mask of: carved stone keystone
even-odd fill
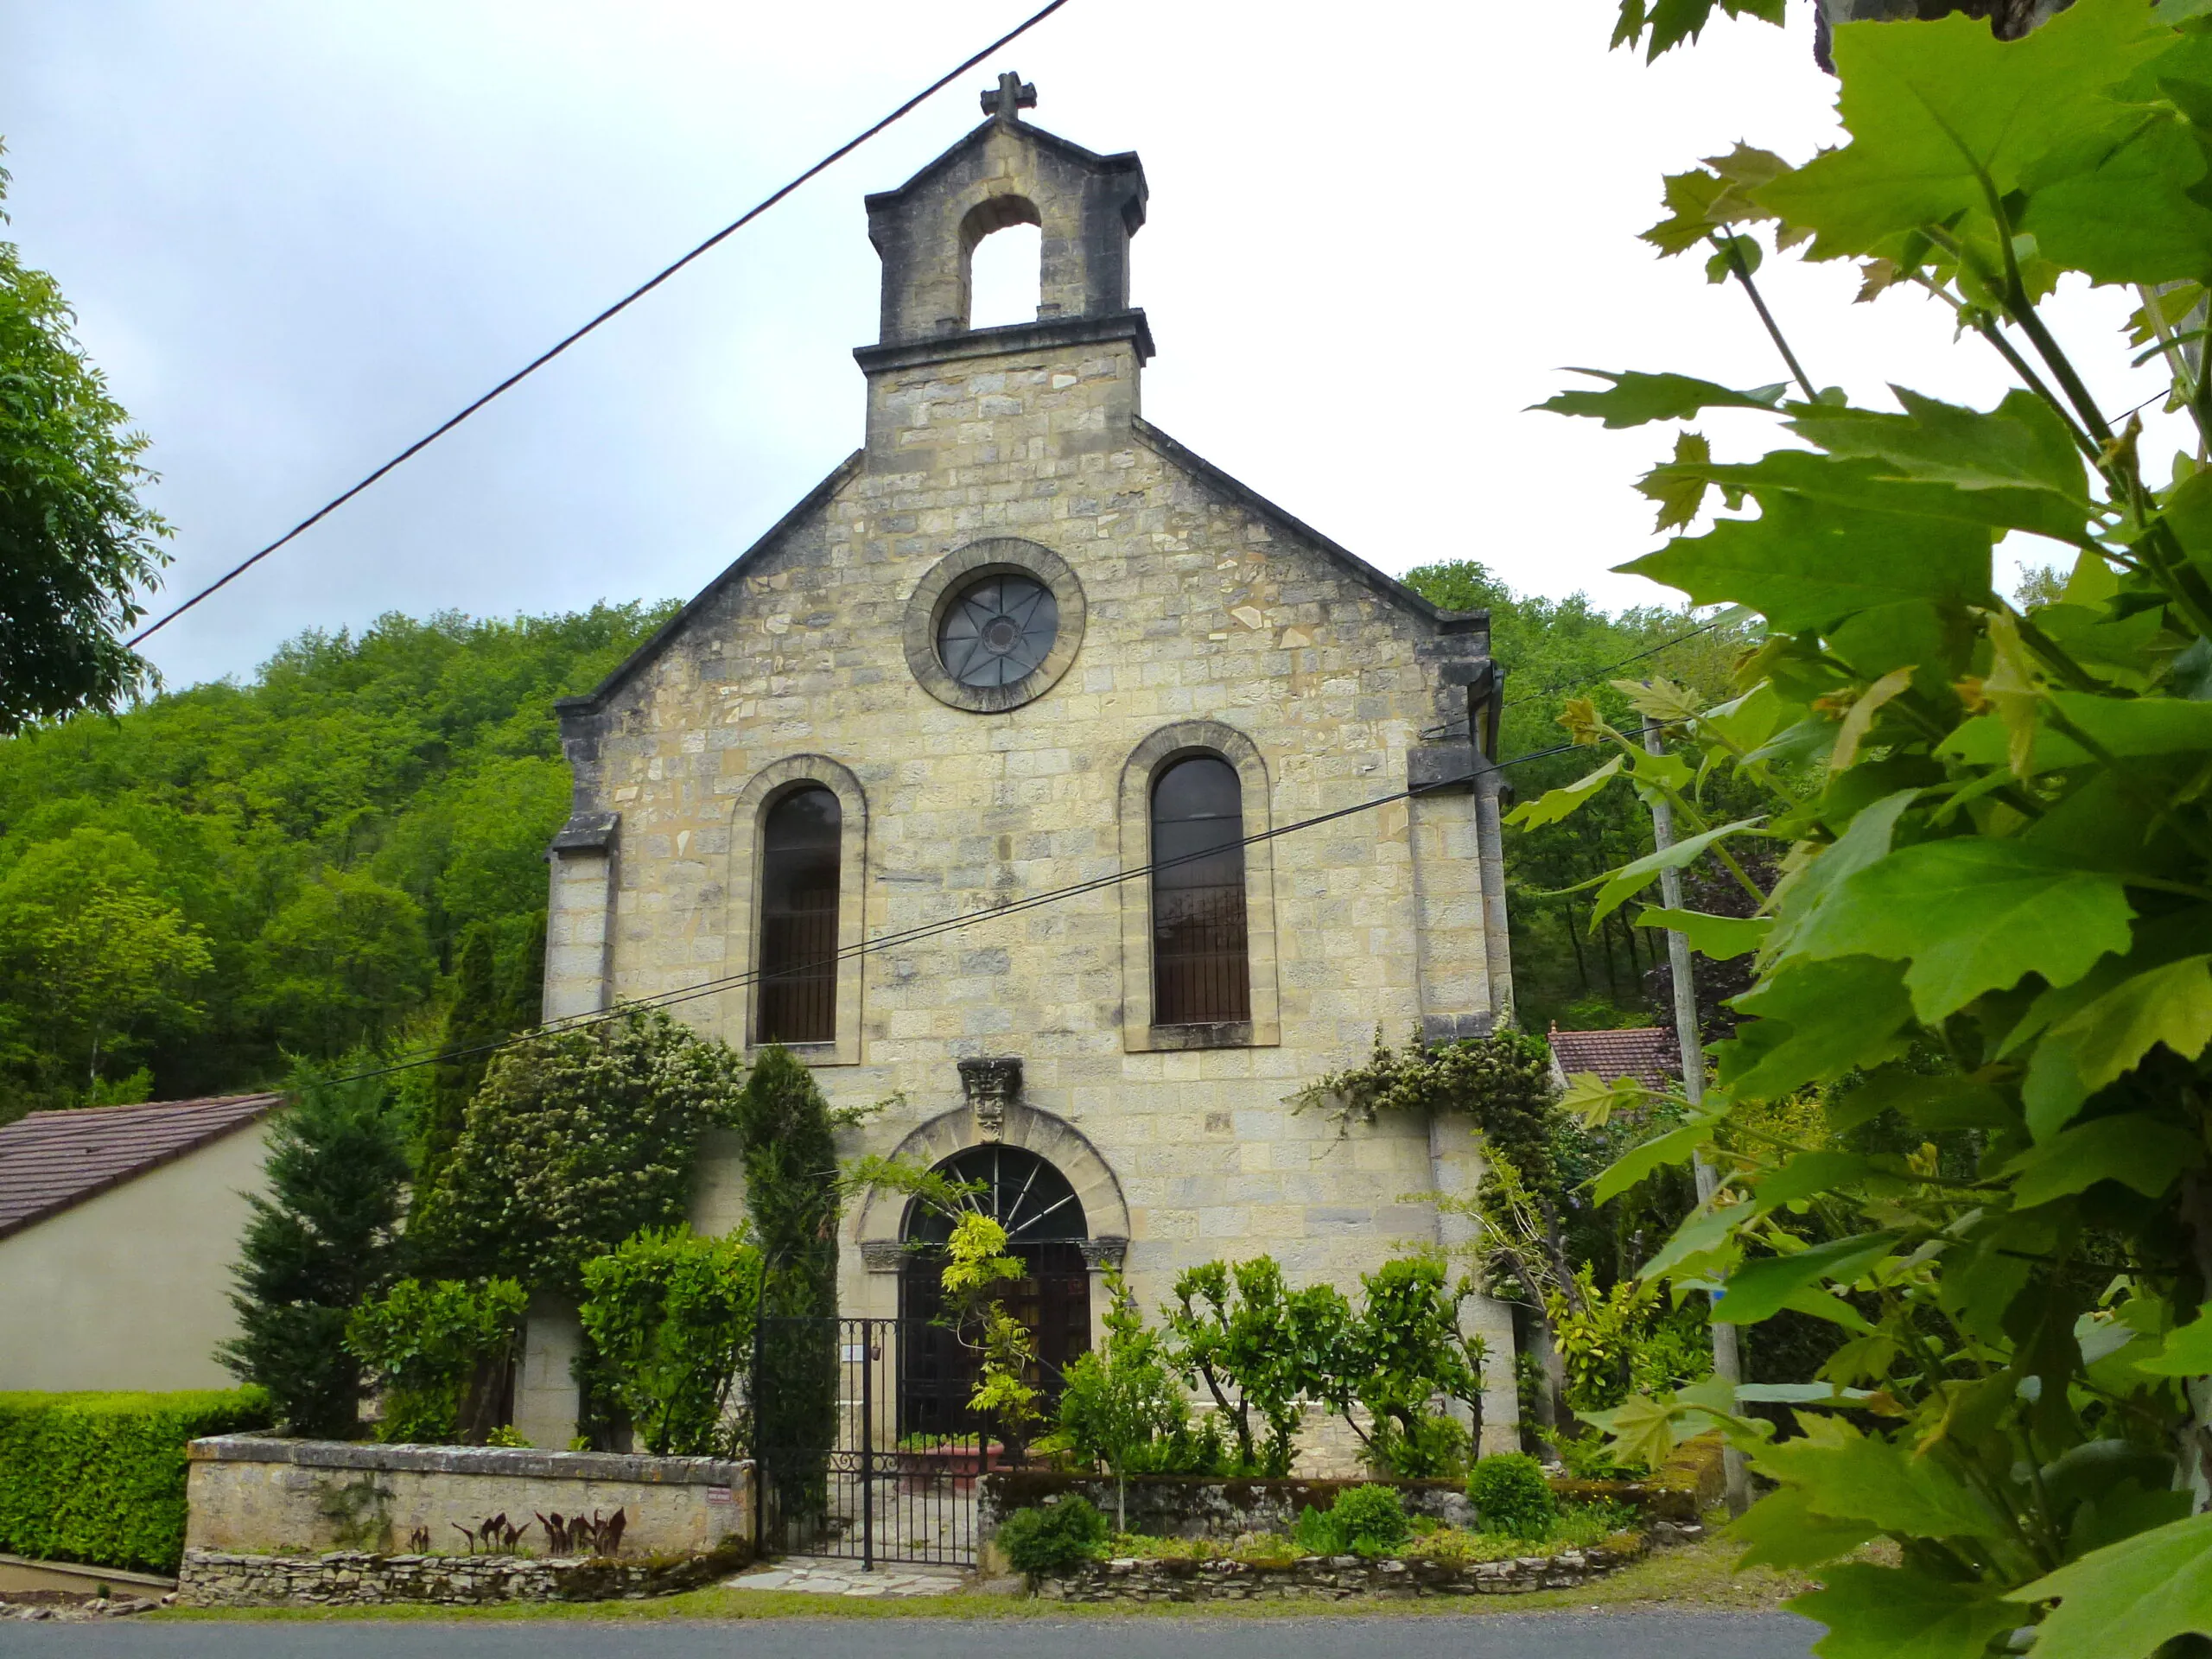
[[[957,1062],[963,1091],[974,1116],[979,1139],[994,1143],[1002,1139],[1007,1105],[1020,1095],[1022,1085],[1022,1061],[1017,1057],[962,1058]]]

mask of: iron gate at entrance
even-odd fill
[[[756,1543],[761,1552],[849,1557],[872,1567],[878,1560],[971,1566],[976,1559],[976,1485],[997,1450],[968,1402],[973,1365],[945,1325],[923,1319],[767,1317],[759,1322],[754,1371]]]

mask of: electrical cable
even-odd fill
[[[923,102],[1060,10],[1069,0],[1052,0],[1026,20],[946,73],[855,137],[843,143],[740,216],[612,304],[298,523],[125,640],[126,647],[136,647],[365,491],[811,180],[912,111]]]
[[[544,1034],[590,1028],[650,1007],[662,1007],[749,986],[762,980],[790,977],[1109,888],[1185,863],[1217,855],[1232,845],[1241,849],[1469,781],[1464,777],[1417,785],[1243,837],[1239,841],[1097,877],[1005,904],[878,936],[839,951],[768,974],[749,971],[622,1003],[614,1007],[553,1021],[499,1040],[458,1049],[442,1049],[374,1069],[327,1080],[332,1085],[380,1077],[435,1064],[499,1052]],[[1518,755],[1486,769],[1494,771],[1557,754],[1581,746],[1568,742]]]

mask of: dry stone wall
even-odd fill
[[[277,1555],[187,1548],[175,1605],[194,1607],[370,1605],[405,1602],[467,1605],[501,1602],[633,1599],[670,1594],[700,1587],[745,1564],[749,1553],[734,1543],[713,1552],[669,1560],[631,1561],[589,1558],[543,1559],[517,1555],[451,1556],[336,1550],[315,1554]]]
[[[1641,1541],[1495,1561],[1465,1563],[1427,1558],[1368,1560],[1356,1555],[1306,1558],[1280,1566],[1229,1560],[1116,1559],[1093,1564],[1076,1574],[1040,1580],[1036,1590],[1042,1598],[1063,1601],[1139,1603],[1259,1600],[1315,1598],[1334,1600],[1525,1593],[1540,1590],[1571,1589],[1642,1558],[1646,1547]]]

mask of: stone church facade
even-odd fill
[[[1272,1253],[1295,1283],[1357,1277],[1396,1249],[1458,1236],[1423,1193],[1472,1189],[1480,1150],[1459,1125],[1389,1122],[1345,1135],[1286,1097],[1387,1034],[1478,1035],[1510,1008],[1497,788],[1479,739],[1496,707],[1485,615],[1444,612],[1215,468],[1142,418],[1140,390],[1153,336],[1128,296],[1131,239],[1145,220],[1146,178],[1135,155],[1096,156],[1022,118],[1033,93],[1005,77],[976,128],[899,188],[867,199],[883,277],[880,340],[855,352],[867,385],[865,443],[593,693],[560,705],[575,806],[553,845],[546,1016],[675,996],[678,1015],[744,1049],[781,1039],[810,1065],[834,1106],[891,1102],[840,1149],[900,1154],[982,1180],[1075,1328],[1044,1338],[1047,1353],[1077,1351],[1096,1326],[1096,1274],[1118,1265],[1149,1313],[1189,1264]],[[910,1215],[880,1198],[846,1217],[842,1299],[846,1314],[911,1313]],[[1040,227],[1040,297],[1033,322],[969,328],[969,257],[984,235],[1025,222]],[[556,1319],[534,1320],[518,1419],[540,1444],[558,1444],[568,1345]],[[1494,1353],[1486,1440],[1511,1440],[1513,1338],[1504,1308],[1475,1309]],[[742,1191],[727,1148],[709,1145],[696,1219],[720,1230],[742,1215]]]

